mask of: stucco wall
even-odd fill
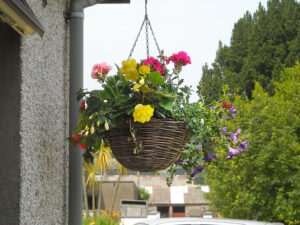
[[[30,6],[41,23],[45,31],[43,38],[37,35],[28,35],[21,40],[21,108],[20,132],[21,140],[20,146],[21,150],[21,187],[20,210],[20,224],[32,225],[36,224],[51,225],[60,225],[67,224],[68,212],[67,201],[68,203],[68,143],[67,139],[68,133],[68,95],[69,91],[68,86],[68,45],[68,25],[63,15],[67,5],[67,0],[61,0],[49,1],[46,7],[42,7],[42,1],[32,0],[27,0]]]

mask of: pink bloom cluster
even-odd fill
[[[94,79],[96,79],[105,78],[108,73],[112,68],[111,66],[104,62],[103,62],[99,64],[95,64],[92,69],[91,77]]]
[[[168,65],[171,60],[174,63],[175,67],[182,66],[184,66],[188,64],[192,64],[191,63],[190,57],[187,54],[186,52],[182,51],[181,51],[176,54],[174,54],[168,58],[167,59],[166,61]]]
[[[153,57],[150,57],[144,60],[141,61],[143,62],[139,65],[149,65],[151,68],[151,72],[156,71],[161,72],[159,73],[163,76],[166,75],[166,68],[164,64],[163,64],[157,59]]]

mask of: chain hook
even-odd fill
[[[148,0],[145,0],[145,16],[148,16],[147,11],[147,6]]]
[[[131,50],[128,58],[131,58],[133,52],[135,48],[136,44],[138,40],[144,25],[145,25],[146,45],[147,58],[151,57],[150,56],[149,51],[149,30],[147,29],[150,29],[152,35],[156,45],[157,49],[160,55],[161,53],[160,49],[159,47],[155,36],[149,19],[147,9],[148,0],[145,0],[145,16],[142,24],[139,31],[132,48]]]

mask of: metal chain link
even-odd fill
[[[150,20],[147,20],[145,26],[146,41],[146,45],[147,57],[148,59],[150,57],[149,50],[149,40],[148,25],[148,21]]]
[[[151,25],[150,20],[148,20],[148,25],[149,23],[150,30],[154,39],[157,49],[160,55],[161,51],[158,44],[157,40],[155,36]]]
[[[147,10],[147,0],[145,0],[145,15],[144,19],[137,36],[132,48],[128,57],[128,58],[132,58],[131,57],[135,48],[140,35],[144,25],[145,25],[146,42],[146,46],[147,58],[151,57],[150,56],[149,49],[149,33],[148,28],[149,26],[152,35],[154,39],[157,49],[160,55],[161,52],[157,41],[152,28],[150,21],[148,17]]]
[[[133,52],[139,38],[141,32],[146,21],[145,19],[144,19],[141,26],[137,36],[134,43],[129,55],[128,58],[131,58]]]

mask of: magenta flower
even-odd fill
[[[175,67],[182,66],[184,66],[188,64],[192,64],[191,63],[190,57],[189,57],[186,52],[182,51],[181,51],[176,54],[174,54],[168,58],[167,59],[166,61],[168,65],[171,60],[173,62]]]
[[[163,64],[157,59],[153,57],[150,57],[144,60],[141,61],[143,62],[139,65],[146,65],[151,66],[152,70],[150,71],[156,71],[160,72],[160,73],[163,77],[166,73],[165,74],[166,69],[164,64]]]

